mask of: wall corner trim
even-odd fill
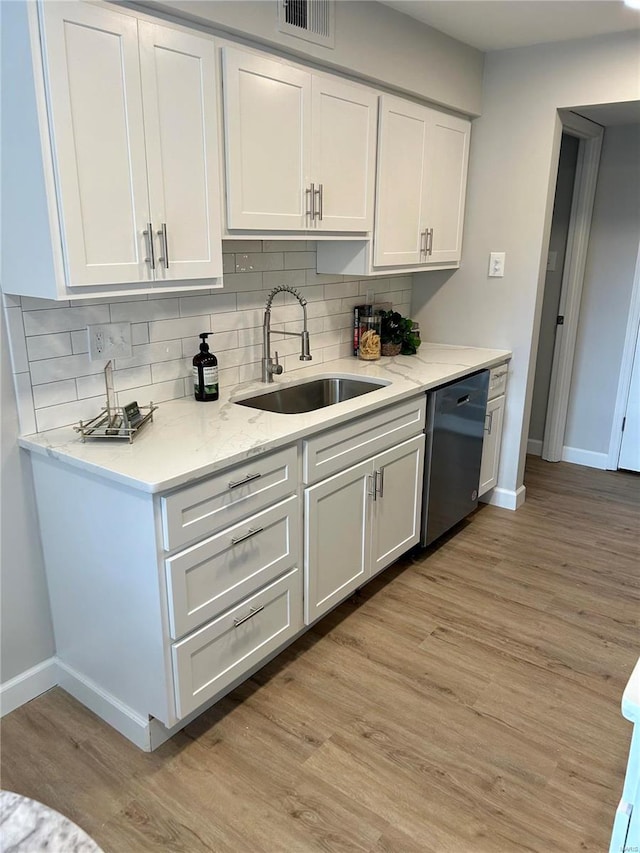
[[[52,657],[28,669],[0,685],[0,716],[4,716],[17,708],[56,686],[59,681],[59,672],[58,661],[56,657]]]
[[[525,503],[526,487],[522,484],[516,491],[497,487],[494,488],[481,498],[481,502],[490,504],[490,505],[511,510],[516,510]]]

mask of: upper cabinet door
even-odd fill
[[[374,266],[412,266],[424,262],[427,224],[425,207],[428,161],[429,112],[426,108],[391,96],[383,95],[381,99],[375,234],[374,239]]]
[[[136,19],[104,8],[86,4],[52,2],[41,5],[48,63],[48,87],[64,260],[68,285],[76,286],[148,281],[152,276],[151,266],[144,261],[147,254],[143,232],[149,219],[144,136]]]
[[[470,121],[430,109],[429,138],[429,166],[427,170],[427,225],[430,230],[427,261],[430,265],[461,260],[462,240],[470,133]]]
[[[225,154],[227,173],[227,223],[229,229],[262,229],[299,230],[308,228],[311,193],[307,191],[310,183],[309,143],[311,128],[311,75],[301,69],[253,54],[224,47],[223,78],[225,124]]]
[[[312,222],[315,229],[333,231],[371,231],[373,227],[373,214],[375,175],[377,95],[364,88],[347,84],[337,79],[313,76],[312,89],[312,179],[315,183],[316,192]]]
[[[211,278],[222,275],[222,267],[216,127],[215,48],[212,40],[141,21],[139,25],[140,52],[151,222],[154,230],[156,275],[157,280]]]

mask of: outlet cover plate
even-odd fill
[[[126,358],[132,356],[131,333],[131,324],[127,322],[91,325],[87,327],[90,361],[108,360],[114,358]]]

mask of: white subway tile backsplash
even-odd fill
[[[66,332],[48,335],[43,335],[26,338],[27,350],[30,361],[33,361],[61,356],[70,355],[74,353],[72,346],[72,335],[75,334],[84,338],[85,345],[87,340],[87,333],[86,331],[72,333]]]
[[[33,389],[33,401],[36,409],[47,407],[77,400],[76,381],[72,379],[35,386]]]
[[[41,360],[31,363],[30,367],[32,384],[36,385],[66,379],[102,373],[106,362],[91,362],[87,353]]]
[[[292,252],[286,252],[284,256],[284,268],[289,270],[298,269],[315,269],[316,265],[316,253],[311,251],[296,251]]]
[[[120,303],[114,303],[111,307],[111,322],[123,322],[128,321],[132,323],[143,322],[152,317],[158,320],[176,318],[180,317],[179,308],[179,298],[171,298],[147,300],[143,299],[134,302]]]
[[[191,359],[181,358],[182,359],[163,362],[159,362],[151,365],[151,378],[153,384],[184,378],[193,374],[193,368],[191,363]]]
[[[27,371],[29,367],[29,360],[26,347],[22,313],[21,307],[16,306],[5,307],[5,316],[12,367],[14,373],[21,373]]]
[[[210,315],[206,314],[170,320],[151,321],[149,324],[149,337],[151,342],[185,338],[192,337],[197,341],[200,333],[211,331],[211,320]]]
[[[78,330],[92,324],[110,323],[110,308],[108,304],[99,305],[83,307],[65,307],[53,309],[37,310],[23,310],[25,334],[28,336]]]
[[[235,253],[235,271],[239,273],[270,270],[280,270],[284,269],[284,252],[258,253]]]
[[[77,424],[80,420],[87,421],[96,416],[105,405],[104,397],[96,397],[44,408],[36,410],[36,424],[38,432],[68,426],[71,431],[72,425]]]
[[[70,332],[71,339],[72,353],[77,354],[88,353],[88,333],[86,329],[79,331]]]
[[[224,288],[116,297],[72,302],[2,296],[9,329],[21,430],[24,434],[77,423],[95,416],[105,404],[104,361],[92,362],[88,359],[87,324],[130,321],[133,347],[131,358],[114,360],[114,381],[120,406],[135,399],[143,406],[193,394],[192,359],[198,349],[200,332],[212,331],[209,346],[218,359],[222,387],[260,378],[261,369],[263,316],[268,291],[281,285],[297,288],[306,300],[313,362],[317,364],[351,354],[353,305],[362,303],[369,292],[377,302],[392,300],[395,308],[407,316],[410,310],[412,276],[384,276],[362,280],[357,277],[316,273],[315,240],[223,240]],[[279,335],[277,330],[302,331],[302,313],[296,298],[287,292],[276,296],[272,305],[273,352],[277,349],[286,371],[300,370],[307,363],[299,361],[300,338]]]
[[[132,345],[144,344],[149,342],[149,329],[147,321],[142,323],[133,323],[131,326]]]

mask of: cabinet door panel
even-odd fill
[[[165,222],[167,235],[169,267],[164,260],[162,242],[155,232],[157,267],[156,277],[161,280],[218,277],[222,272],[216,127],[215,50],[213,41],[141,21],[139,27],[151,218],[156,233]]]
[[[373,200],[374,196],[377,96],[363,88],[349,85],[336,80],[314,77],[312,105],[312,162],[311,169],[313,180],[322,185],[322,219],[315,219],[313,224],[321,230],[342,231],[371,231],[373,226]]]
[[[430,110],[431,118],[429,129],[429,160],[427,172],[427,227],[434,229],[427,263],[434,264],[460,260],[461,254],[470,131],[470,121]]]
[[[427,227],[423,207],[426,194],[426,176],[429,115],[427,108],[384,95],[381,99],[380,138],[378,157],[378,194],[376,202],[376,220],[374,244],[374,262],[375,266],[410,265],[424,262],[422,231]]]
[[[482,495],[497,484],[499,462],[503,424],[505,400],[505,396],[501,396],[487,402],[487,414],[484,432],[480,477],[478,495]]]
[[[327,479],[305,491],[305,623],[310,624],[366,581],[369,575],[369,530],[368,517],[369,491],[371,484],[371,462],[367,461]]]
[[[68,285],[75,286],[145,281],[151,278],[143,234],[149,214],[136,19],[113,11],[81,3],[46,3],[41,6],[48,63],[48,85],[63,239],[63,249]]]
[[[229,48],[224,48],[224,63],[225,152],[227,171],[227,211],[229,228],[304,229],[307,225],[306,207],[308,200],[305,190],[309,181],[308,141],[310,134],[311,111],[310,106],[311,76],[302,70],[265,58]]]
[[[424,433],[376,457],[374,461],[374,468],[377,473],[378,492],[373,511],[372,548],[372,574],[384,569],[419,541],[421,516],[425,437]]]

